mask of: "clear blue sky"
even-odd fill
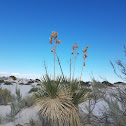
[[[126,0],[56,0],[4,0],[0,0],[0,64],[0,68],[1,76],[3,72],[12,73],[18,73],[24,75],[28,74],[33,75],[41,75],[45,73],[43,65],[43,57],[45,58],[48,69],[48,73],[53,76],[53,55],[50,51],[52,46],[49,42],[49,38],[52,31],[58,32],[58,38],[62,43],[57,46],[57,52],[60,57],[62,67],[65,75],[69,77],[69,61],[70,57],[73,58],[71,54],[72,50],[72,46],[77,41],[79,46],[78,50],[79,54],[77,58],[77,62],[75,70],[75,76],[78,77],[80,76],[82,65],[83,60],[82,55],[82,49],[89,45],[88,53],[88,57],[86,60],[86,65],[84,69],[82,78],[86,81],[90,80],[91,72],[97,80],[100,76],[107,79],[111,82],[119,81],[120,79],[117,77],[115,75],[109,61],[113,61],[119,59],[125,59],[124,54],[123,43],[126,44]],[[62,74],[61,73],[57,62],[56,67],[56,75]],[[73,69],[73,64],[72,65],[72,71]]]

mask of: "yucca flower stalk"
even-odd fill
[[[75,55],[75,59],[74,66],[73,74],[72,81],[74,80],[74,75],[76,63],[76,58],[79,53],[77,53],[77,49],[79,46],[78,47],[77,43],[76,41],[74,46],[72,46],[72,48],[73,52],[71,53]]]
[[[54,31],[53,31],[50,38],[49,37],[50,41],[50,42],[48,43],[53,44],[53,39],[54,41],[54,45],[52,49],[51,48],[51,52],[55,53],[54,54],[54,81],[55,79],[55,60],[56,46],[58,44],[62,42],[56,38],[59,36],[57,35],[58,33]]]
[[[85,60],[87,57],[87,53],[86,53],[89,46],[88,44],[87,47],[83,50],[82,50],[84,54],[83,57],[84,60],[83,63],[82,69],[80,77],[80,81],[81,81],[82,73],[83,73],[83,69],[85,65]],[[79,81],[79,83],[80,83],[80,82]]]

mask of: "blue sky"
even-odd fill
[[[90,80],[92,73],[95,78],[100,80],[99,76],[105,78],[110,82],[121,81],[114,73],[111,65],[109,61],[112,61],[120,59],[125,60],[123,44],[126,44],[126,0],[57,0],[59,1],[53,0],[15,0],[0,0],[0,43],[1,47],[0,52],[0,75],[7,75],[12,74],[17,75],[20,77],[26,77],[35,78],[40,76],[44,74],[45,72],[43,65],[43,59],[45,59],[48,69],[48,73],[53,77],[53,53],[50,52],[52,46],[49,42],[49,38],[53,30],[54,31],[58,32],[58,39],[61,40],[61,44],[58,45],[57,49],[57,53],[60,57],[62,67],[65,75],[69,78],[69,62],[70,56],[73,60],[73,55],[71,55],[72,50],[72,46],[76,41],[79,47],[78,49],[79,55],[77,58],[77,62],[75,70],[75,77],[79,77],[81,72],[83,60],[82,55],[83,55],[82,50],[89,44],[89,48],[87,53],[88,57],[86,60],[86,65],[84,68],[83,75],[82,77],[84,81]],[[61,74],[57,61],[56,62],[56,75]],[[73,68],[74,63],[72,63],[72,72]]]

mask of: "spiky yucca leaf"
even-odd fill
[[[78,104],[85,102],[88,98],[88,97],[87,93],[91,91],[91,90],[85,87],[84,87],[77,82],[77,80],[74,81],[73,80],[70,86],[70,93],[72,97],[72,101],[74,105],[78,106]]]
[[[60,85],[61,78],[60,77],[56,79],[58,80],[55,81],[51,80],[47,74],[45,77],[43,75],[43,80],[41,84],[41,87],[38,91],[36,95],[38,97],[46,97],[55,98],[57,95],[57,93],[60,87],[59,85]]]

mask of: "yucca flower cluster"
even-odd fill
[[[83,57],[84,59],[83,66],[85,66],[85,60],[87,57],[87,53],[86,53],[89,46],[88,44],[86,48],[87,49],[82,50],[84,54]]]
[[[75,54],[75,58],[79,53],[78,54],[76,50],[79,46],[78,47],[77,43],[76,41],[74,46],[72,46],[72,50],[73,50],[72,54]]]
[[[55,79],[55,60],[56,46],[57,44],[62,43],[60,42],[62,41],[57,39],[58,35],[58,32],[53,31],[50,38],[48,39],[50,39],[49,43],[52,44],[53,44],[53,39],[54,41],[54,46],[51,50],[52,53],[53,51],[54,55],[54,81]]]
[[[84,54],[83,55],[83,60],[84,58],[82,69],[80,79],[81,82],[82,72],[83,74],[83,68],[85,65],[85,60],[87,57],[87,51],[89,46],[88,44],[86,48],[82,50]]]
[[[74,70],[73,71],[73,79],[71,80],[74,80],[74,74],[76,62],[76,58],[78,54],[79,56],[79,53],[77,53],[77,49],[79,46],[78,47],[77,43],[76,41],[74,46],[72,46],[72,48],[73,52],[71,53],[75,55]]]
[[[51,53],[52,52],[55,50],[56,46],[56,44],[62,43],[61,42],[61,40],[56,39],[58,36],[58,32],[53,31],[50,38],[48,39],[50,39],[49,43],[52,44],[53,44],[52,40],[53,40],[54,37],[54,47],[55,48],[51,49]]]

